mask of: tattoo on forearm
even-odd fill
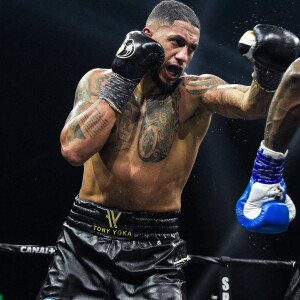
[[[93,138],[98,134],[107,126],[108,122],[108,120],[104,118],[100,111],[99,111],[96,107],[90,116],[89,117],[86,113],[83,117],[81,123],[91,138]]]
[[[231,86],[229,89],[221,90],[219,96],[220,101],[219,102],[223,104],[227,103],[229,104],[240,103],[242,100],[244,96],[243,94],[246,94],[249,90],[249,88],[250,87],[237,85],[238,86]]]
[[[79,125],[77,124],[73,124],[73,126],[72,124],[68,130],[68,141],[69,143],[75,139],[77,138],[78,139],[86,139],[86,138],[83,133]]]
[[[98,95],[102,89],[107,81],[111,76],[111,73],[107,73],[109,74],[103,74],[100,76],[99,77],[96,84],[96,88]]]

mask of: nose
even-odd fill
[[[188,46],[184,46],[176,53],[175,57],[178,61],[181,64],[186,63],[188,60]]]

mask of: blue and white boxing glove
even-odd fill
[[[248,230],[259,233],[279,233],[285,231],[288,227],[289,223],[296,217],[296,210],[294,204],[291,199],[286,193],[286,186],[283,179],[284,162],[287,152],[285,154],[268,149],[262,142],[258,150],[253,169],[252,176],[248,185],[245,191],[236,204],[236,213],[239,223]]]

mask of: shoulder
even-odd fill
[[[104,69],[96,68],[87,72],[80,80],[78,85],[85,85],[88,83],[96,83],[100,81],[108,80],[112,73],[112,70],[110,69]]]
[[[96,68],[98,69],[93,69],[87,72],[80,80],[78,84],[76,89],[75,96],[74,104],[84,101],[90,101],[92,98],[94,102],[97,99],[100,92],[104,85],[111,75],[112,71],[111,69],[104,69]]]
[[[87,72],[83,77],[97,77],[110,76],[112,74],[112,70],[110,69],[94,68],[96,69],[93,69]]]
[[[93,69],[87,72],[80,80],[77,86],[76,93],[90,93],[96,95],[98,95],[106,82],[110,77],[112,73],[112,69],[102,69],[96,68],[98,69]]]

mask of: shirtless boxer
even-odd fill
[[[272,101],[270,107],[265,128],[264,139],[259,149],[254,165],[252,177],[246,191],[237,203],[237,215],[241,225],[250,230],[255,232],[272,233],[276,233],[284,231],[288,228],[289,223],[295,218],[296,212],[295,206],[290,198],[286,193],[286,187],[283,180],[283,174],[284,160],[287,154],[289,145],[300,123],[300,59],[296,59],[291,65],[285,73]],[[284,299],[300,300],[300,271],[298,265]],[[254,177],[259,177],[258,175],[263,175],[265,180],[272,182],[260,182]],[[259,164],[260,169],[257,175],[257,165]],[[264,163],[259,163],[263,156]]]
[[[284,71],[295,58],[299,44],[298,39],[291,33],[279,27],[264,25],[257,26],[250,38],[244,38],[244,45],[250,44],[250,51],[241,50],[255,63],[252,86],[230,85],[215,75],[190,76],[184,73],[198,46],[200,35],[200,23],[194,12],[188,6],[176,1],[163,1],[153,9],[142,32],[136,31],[129,33],[117,53],[112,65],[112,70],[95,69],[87,73],[80,81],[76,91],[74,107],[67,120],[61,134],[62,156],[74,166],[84,165],[84,171],[82,185],[57,244],[58,249],[37,299],[49,298],[60,299],[186,299],[185,282],[182,267],[187,259],[185,242],[180,239],[177,228],[181,204],[181,194],[192,168],[200,145],[207,131],[213,112],[229,117],[255,119],[266,115],[270,101]]]

